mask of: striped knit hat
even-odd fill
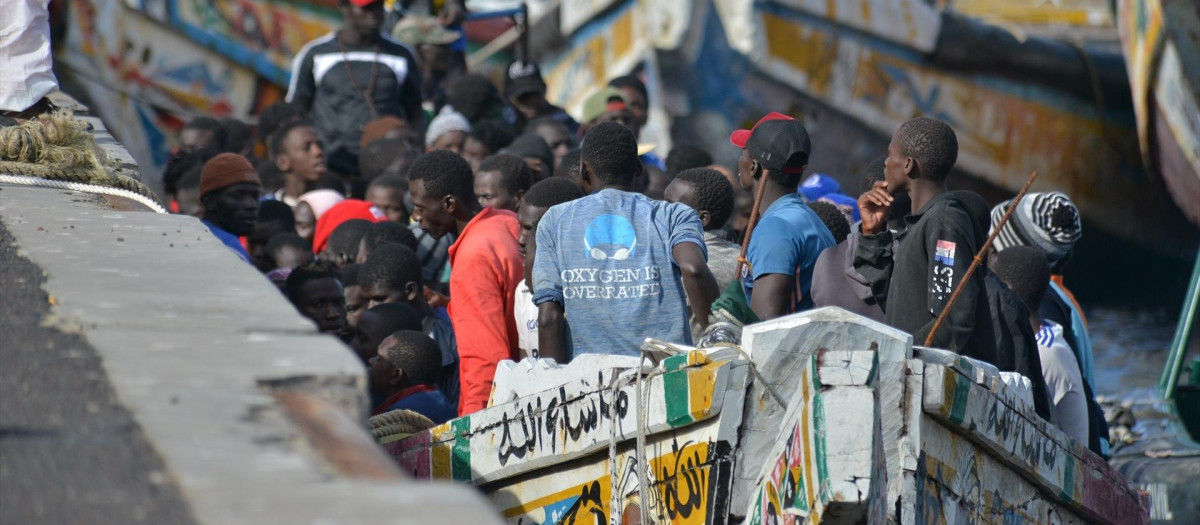
[[[1030,246],[1040,249],[1047,254],[1048,261],[1053,265],[1064,258],[1081,236],[1081,224],[1078,210],[1067,195],[1059,192],[1028,193],[1018,205],[1012,216],[996,236],[993,245],[998,252],[1010,247],[1021,245]],[[992,231],[1002,218],[1011,201],[1004,201],[991,210]]]

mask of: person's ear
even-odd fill
[[[514,197],[514,206],[519,209],[522,202],[525,191],[523,190],[518,190]]]
[[[414,282],[407,282],[404,286],[403,294],[406,302],[412,302],[422,295],[423,291],[421,286]]]
[[[916,158],[906,156],[903,165],[903,171],[906,177],[910,179],[916,179],[920,177],[919,167]]]
[[[392,385],[399,385],[403,383],[404,379],[404,372],[401,368],[397,367],[393,367],[392,374],[389,383]]]
[[[286,173],[290,171],[291,164],[291,160],[289,155],[283,154],[276,154],[274,161],[277,168],[282,172]]]
[[[581,159],[580,162],[580,171],[581,185],[585,193],[590,193],[593,187],[593,181],[592,179],[593,175],[587,163]]]
[[[759,180],[762,176],[764,171],[762,165],[756,160],[752,160],[752,172],[754,180]]]
[[[456,198],[452,195],[448,195],[443,197],[441,204],[444,211],[450,215],[454,215],[457,209],[459,204]]]
[[[702,223],[702,229],[707,229],[711,219],[711,213],[706,210],[702,210],[698,212],[698,214],[700,219]]]

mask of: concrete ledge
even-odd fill
[[[338,406],[352,421],[366,421],[365,370],[353,354],[335,339],[318,333],[313,325],[298,314],[266,279],[231,253],[194,218],[159,214],[115,211],[96,196],[62,190],[0,185],[0,218],[15,237],[20,253],[45,270],[55,328],[80,332],[99,353],[113,387],[162,458],[200,523],[314,523],[318,522],[493,523],[499,518],[477,493],[469,488],[407,480],[385,481],[346,477],[322,455],[277,402],[279,390],[298,390]]]

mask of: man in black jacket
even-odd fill
[[[923,344],[984,240],[984,234],[959,199],[946,189],[946,179],[957,158],[958,145],[955,133],[947,124],[932,118],[921,117],[907,121],[896,131],[890,144],[884,170],[885,179],[859,198],[862,237],[855,253],[855,269],[868,280],[873,294],[884,307],[887,324],[913,334],[915,344]],[[996,349],[990,312],[985,291],[984,273],[976,272],[966,283],[930,345],[989,362],[996,361]],[[916,211],[904,218],[909,227],[897,237],[897,244],[893,247],[893,234],[886,226],[887,213],[894,200],[892,194],[907,192]]]
[[[330,168],[340,174],[356,174],[362,128],[366,123],[383,116],[389,115],[404,118],[412,129],[424,129],[420,69],[412,52],[405,46],[381,35],[380,31],[384,18],[384,0],[340,0],[340,10],[344,19],[343,28],[308,43],[296,54],[286,100],[308,111],[326,146],[326,160]]]

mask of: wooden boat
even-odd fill
[[[858,188],[857,176],[870,161],[883,155],[890,135],[903,121],[918,115],[932,115],[952,123],[960,137],[959,169],[976,189],[997,199],[1021,186],[1031,171],[1039,171],[1038,191],[1058,190],[1070,194],[1089,223],[1109,234],[1166,252],[1189,256],[1193,250],[1178,239],[1195,239],[1195,228],[1184,220],[1165,190],[1144,172],[1124,67],[1111,17],[1102,26],[1093,23],[1101,9],[1042,10],[1044,20],[1079,20],[1087,29],[1065,34],[988,23],[967,13],[939,9],[926,0],[771,1],[631,1],[584,2],[596,7],[585,23],[562,7],[559,25],[567,44],[543,55],[554,102],[575,109],[603,81],[637,68],[649,82],[652,103],[666,101],[652,112],[649,142],[669,146],[673,141],[707,145],[717,160],[732,164],[738,153],[726,141],[730,129],[748,126],[768,111],[784,110],[805,119],[815,143],[810,169],[840,177],[843,187]]]
[[[647,355],[667,356],[640,368],[635,357],[583,356],[563,368],[543,362],[506,363],[497,374],[491,407],[384,446],[404,470],[419,478],[446,479],[477,485],[510,523],[635,523],[643,517],[654,523],[964,523],[1149,523],[1149,500],[1100,458],[1034,414],[1028,387],[1003,376],[989,365],[942,351],[913,347],[909,335],[835,308],[825,308],[746,327],[742,346],[701,350],[647,342]]]
[[[1177,204],[1194,224],[1200,225],[1200,4],[1190,0],[1120,0],[1119,5],[1119,26],[1137,118],[1138,138],[1147,167],[1160,175]]]

